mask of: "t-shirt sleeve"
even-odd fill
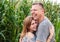
[[[41,42],[46,42],[47,37],[46,32],[47,28],[46,30],[45,25],[41,24],[41,26],[40,24],[36,33],[36,37],[37,35],[36,40],[36,41],[39,40]]]

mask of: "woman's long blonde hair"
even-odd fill
[[[31,24],[32,18],[33,20],[32,16],[28,16],[24,19],[23,24],[23,28],[22,32],[20,36],[20,38],[23,38],[29,30]]]

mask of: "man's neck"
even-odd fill
[[[40,23],[44,20],[44,16],[39,18],[39,23]]]

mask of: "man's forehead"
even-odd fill
[[[39,8],[36,6],[32,6],[30,10],[34,10]]]
[[[41,7],[38,5],[32,5],[32,7]]]
[[[31,9],[33,9],[42,8],[40,5],[32,5]]]

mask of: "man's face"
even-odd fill
[[[37,20],[39,19],[44,12],[44,8],[43,10],[42,6],[36,5],[32,5],[31,12],[33,18]]]

